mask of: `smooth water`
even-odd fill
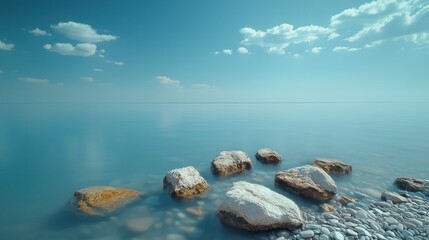
[[[392,183],[396,177],[406,175],[418,178],[428,178],[429,162],[429,103],[321,103],[317,104],[4,104],[0,106],[0,205],[2,209],[0,216],[0,239],[163,239],[181,236],[188,239],[245,239],[262,234],[248,234],[223,226],[216,217],[216,210],[224,193],[233,181],[244,180],[262,184],[291,198],[305,211],[316,211],[318,206],[275,188],[273,179],[276,171],[310,163],[316,157],[333,157],[353,165],[353,175],[334,178],[339,188],[339,193],[352,196],[356,192],[361,192],[376,198],[383,189],[394,189]],[[70,204],[74,191],[94,185],[106,185],[136,189],[145,193],[145,198],[105,218],[89,218],[73,214]],[[207,198],[185,201],[172,200],[162,188],[163,175],[169,170],[190,165],[195,166],[213,187]],[[214,177],[210,170],[210,162],[221,150],[242,150],[248,152],[254,161],[254,169],[246,173],[224,178]],[[252,157],[259,147],[270,147],[283,155],[285,159],[279,166],[262,165]],[[126,227],[127,220],[149,216],[156,221],[147,232],[139,234],[132,233]],[[203,217],[196,217],[186,212],[186,207],[202,206],[204,213]]]

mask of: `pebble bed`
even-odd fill
[[[409,240],[420,240],[429,239],[429,201],[428,197],[419,192],[415,193],[400,191],[399,193],[408,198],[406,203],[394,204],[390,201],[378,201],[370,198],[366,198],[356,204],[350,203],[343,205],[335,200],[330,203],[335,207],[335,211],[322,213],[315,211],[303,209],[305,224],[302,229],[291,231],[282,231],[272,232],[267,236],[261,237],[261,240],[307,239],[320,240],[327,240],[331,239],[340,240],[350,240],[354,239],[365,240],[379,239],[384,240],[404,239]]]

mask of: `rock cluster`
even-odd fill
[[[325,172],[322,169],[308,165],[299,167],[293,168],[283,171],[277,172],[275,176],[275,181],[276,185],[285,190],[291,193],[299,195],[312,200],[319,201],[326,201],[333,198],[336,195],[337,187],[333,179]]]
[[[261,185],[253,184],[244,181],[240,181],[234,183],[230,189],[226,192],[225,197],[219,208],[218,215],[222,222],[232,226],[250,231],[258,231],[282,228],[293,230],[299,228],[303,225],[303,221],[300,210],[294,202],[286,197],[275,192]]]
[[[242,172],[246,170],[250,170],[252,167],[252,161],[246,153],[242,151],[223,151],[211,162],[211,169],[215,175],[223,176],[224,175],[229,175]]]
[[[182,168],[175,169],[168,172],[164,178],[163,182],[164,184],[164,188],[168,189],[168,190],[173,197],[182,198],[190,198],[204,194],[210,187],[206,181],[194,167],[190,166]]]
[[[122,189],[105,186],[95,186],[76,191],[74,194],[74,204],[79,212],[85,213],[91,215],[97,215],[101,216],[111,212],[117,209],[126,205],[134,200],[138,199],[142,194],[138,191],[127,189]]]

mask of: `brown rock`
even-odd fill
[[[164,188],[168,189],[171,195],[172,196],[178,198],[192,198],[197,196],[204,195],[210,187],[206,181],[194,167],[190,166],[187,167],[176,169],[169,171],[164,178],[163,182],[164,184]]]
[[[331,212],[335,210],[334,206],[329,204],[324,203],[320,205],[319,204],[320,209],[324,212]]]
[[[325,172],[322,169],[308,165],[305,166],[293,168],[283,171],[277,172],[275,176],[275,182],[277,186],[289,192],[312,200],[319,201],[326,201],[333,198],[335,195],[337,190],[337,186],[331,177]]]
[[[427,195],[429,195],[429,181],[427,180],[417,179],[409,177],[399,177],[401,178],[397,178],[394,183],[400,189],[413,192],[420,191]]]
[[[190,207],[186,208],[186,211],[196,216],[202,216],[204,213],[201,206],[197,207]]]
[[[340,200],[339,198],[339,202],[342,204],[353,203],[353,204],[357,202],[357,200],[356,199],[344,196],[341,196]]]
[[[252,168],[252,161],[246,153],[242,151],[223,151],[211,162],[211,169],[214,174],[220,176],[225,175],[229,175],[243,172]]]
[[[335,159],[325,158],[316,158],[313,162],[313,166],[315,166],[321,168],[326,172],[329,174],[336,175],[346,175],[351,173],[353,168],[349,165],[339,161]]]
[[[127,189],[121,189],[105,186],[95,186],[76,191],[74,194],[74,204],[78,211],[91,215],[104,215],[124,206],[143,195],[138,191]]]
[[[283,159],[283,157],[281,155],[274,151],[268,148],[260,148],[255,155],[256,159],[263,163],[272,164],[276,164],[282,161]]]

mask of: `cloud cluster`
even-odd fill
[[[82,56],[86,57],[94,55],[96,52],[97,47],[95,44],[87,43],[82,43],[74,45],[73,45],[69,43],[57,43],[53,45],[49,44],[44,45],[43,48],[49,51],[55,52],[61,54],[61,55],[78,56]]]
[[[26,83],[33,84],[49,84],[49,81],[46,79],[42,79],[26,77],[22,77],[17,79],[19,80]]]
[[[252,28],[248,27],[242,28],[239,32],[244,35],[241,44],[246,45],[254,45],[266,48],[269,53],[285,54],[285,48],[292,44],[309,43],[317,40],[321,37],[327,36],[334,31],[330,28],[325,28],[320,26],[312,25],[300,27],[295,29],[294,26],[286,23],[265,30],[256,30]]]
[[[5,43],[0,40],[0,50],[4,50],[9,51],[13,49],[14,48],[14,44],[10,43]]]
[[[88,43],[96,43],[115,40],[119,37],[118,36],[110,35],[98,34],[96,30],[91,26],[87,24],[79,23],[70,21],[68,22],[61,22],[55,25],[52,25],[51,28],[73,40]]]
[[[357,7],[346,9],[337,14],[333,15],[330,19],[329,26],[326,27],[314,25],[303,26],[296,28],[292,24],[284,23],[265,30],[256,30],[250,27],[241,28],[240,32],[243,36],[242,45],[252,45],[261,47],[270,53],[285,54],[285,49],[294,44],[306,44],[310,46],[316,41],[321,40],[325,40],[325,44],[333,44],[337,46],[332,49],[336,52],[341,51],[353,52],[373,47],[387,41],[393,41],[402,40],[416,45],[429,44],[429,0],[377,0],[363,4]],[[319,53],[322,48],[313,47],[310,52]]]
[[[31,33],[36,36],[48,36],[52,34],[50,34],[46,31],[38,28],[36,28],[34,29],[29,31],[29,33]]]
[[[180,87],[180,81],[178,80],[174,80],[166,76],[157,76],[156,79],[163,85],[170,85]]]

